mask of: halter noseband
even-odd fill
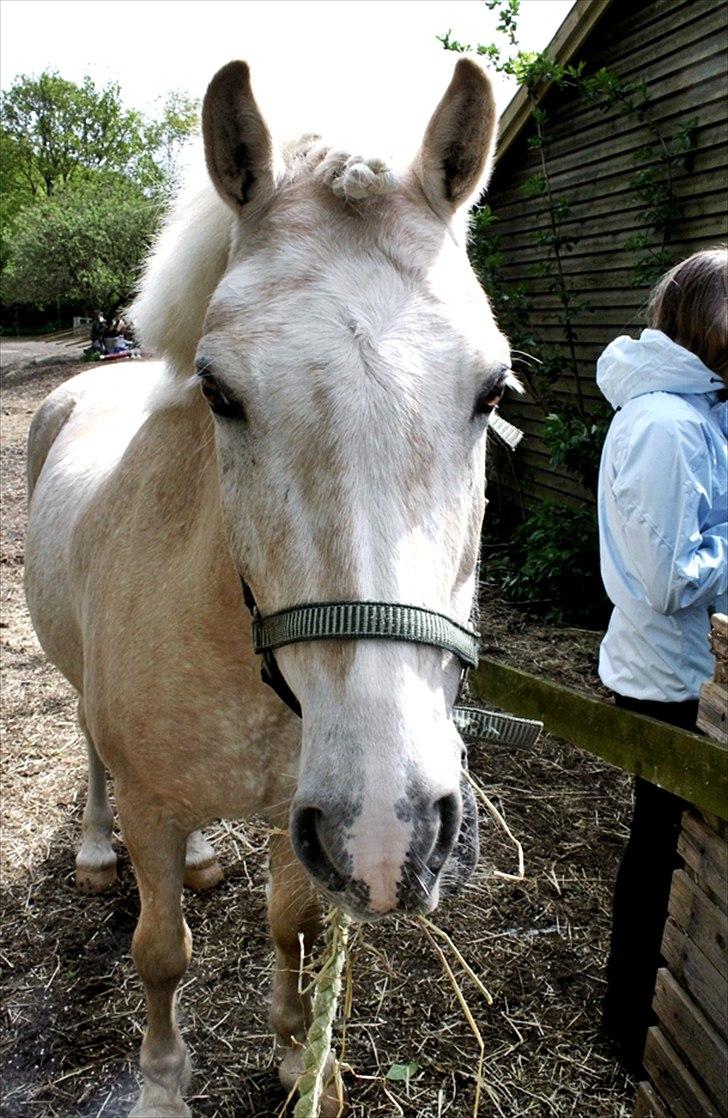
[[[463,669],[460,686],[461,692],[469,669],[478,666],[479,636],[476,631],[439,613],[415,606],[373,601],[351,601],[316,603],[294,606],[263,617],[258,609],[250,586],[241,578],[244,601],[252,617],[253,650],[262,658],[261,678],[300,719],[302,713],[300,703],[281,672],[274,655],[276,649],[291,644],[321,640],[383,639],[429,645],[451,652],[459,659]],[[453,721],[463,737],[473,740],[487,740],[504,744],[531,745],[537,738],[543,723],[494,712],[456,705],[453,709]]]

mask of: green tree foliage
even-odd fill
[[[161,218],[164,203],[175,183],[181,150],[197,124],[197,104],[183,93],[172,91],[153,119],[124,106],[116,83],[99,89],[88,76],[78,85],[49,70],[36,77],[20,76],[0,102],[0,183],[3,192],[1,273],[2,302],[23,302],[42,307],[62,301],[113,310],[130,295],[144,252]]]
[[[133,155],[142,151],[142,121],[139,113],[122,109],[118,86],[112,84],[99,91],[88,76],[80,87],[52,72],[45,72],[36,78],[21,76],[3,98],[0,119],[3,135],[13,148],[15,163],[26,187],[33,196],[49,196],[98,169],[125,171]]]
[[[5,302],[32,303],[41,309],[60,300],[90,308],[97,307],[110,317],[130,299],[144,252],[157,228],[161,210],[160,202],[150,198],[136,185],[121,177],[110,177],[82,183],[77,189],[61,191],[21,210],[13,221],[12,250],[2,278],[2,297]]]
[[[164,185],[174,174],[181,145],[194,130],[197,120],[197,104],[183,93],[173,92],[169,94],[158,119],[147,119],[139,112],[124,108],[118,85],[113,83],[99,90],[88,76],[79,86],[48,70],[37,77],[20,76],[2,99],[0,122],[4,146],[11,156],[15,177],[33,197],[50,196],[59,190],[86,180],[97,171],[114,171],[150,188]]]

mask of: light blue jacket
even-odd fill
[[[607,347],[597,363],[597,384],[616,411],[605,442],[599,477],[599,516],[602,579],[614,608],[600,652],[599,673],[604,684],[619,694],[637,699],[677,702],[698,698],[701,684],[713,676],[713,658],[709,648],[709,609],[726,613],[728,581],[728,403],[718,401],[717,391],[725,386],[721,378],[691,352],[675,343],[661,332],[647,328],[637,341],[622,335]]]

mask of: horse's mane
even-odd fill
[[[146,265],[138,294],[130,309],[130,316],[140,344],[155,356],[166,360],[175,374],[187,378],[193,373],[195,355],[209,302],[227,266],[235,217],[209,183],[201,187],[184,189],[173,205]]]
[[[129,313],[142,348],[167,362],[173,376],[187,379],[193,371],[194,360],[209,302],[228,265],[236,218],[208,180],[202,185],[188,186],[180,192],[147,261],[137,296]],[[308,176],[324,183],[341,202],[360,202],[369,197],[389,193],[396,189],[398,178],[385,159],[363,159],[325,144],[318,135],[306,134],[282,148],[279,186]]]

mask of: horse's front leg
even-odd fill
[[[83,818],[83,839],[76,858],[76,885],[81,892],[96,893],[107,891],[117,882],[117,858],[112,846],[113,812],[108,796],[105,767],[99,756],[87,726],[82,699],[78,700],[78,722],[86,740],[88,761],[88,792]],[[214,849],[200,831],[194,831],[187,837],[184,885],[196,891],[203,891],[218,885],[224,876]]]
[[[270,1017],[283,1057],[279,1070],[280,1079],[285,1091],[292,1091],[302,1071],[301,1052],[311,1017],[311,1000],[306,990],[312,980],[308,973],[300,980],[301,961],[305,964],[311,961],[311,950],[321,928],[321,911],[319,897],[305,871],[293,852],[287,835],[277,832],[270,839],[270,882],[268,900],[268,916],[275,949],[275,960]],[[335,1118],[341,1112],[341,1098],[335,1082],[335,1060],[330,1056],[327,1086],[321,1102],[321,1115],[325,1118]]]
[[[172,825],[167,815],[160,806],[143,802],[138,793],[126,794],[117,789],[117,802],[124,836],[136,873],[142,909],[132,941],[133,960],[144,985],[147,1009],[147,1026],[141,1048],[140,1064],[144,1079],[141,1096],[131,1115],[146,1118],[161,1116],[168,1118],[187,1118],[192,1113],[181,1096],[189,1081],[189,1058],[176,1023],[175,991],[189,964],[191,953],[191,936],[182,914],[181,900],[185,865],[186,835]]]

